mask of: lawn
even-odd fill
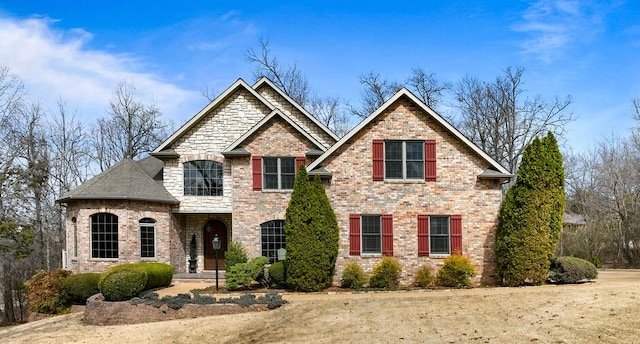
[[[111,326],[89,326],[82,323],[81,314],[66,315],[0,330],[0,342],[7,343],[255,343],[469,343],[632,343],[640,341],[640,270],[609,270],[601,272],[597,282],[577,285],[512,288],[480,288],[468,290],[407,291],[367,293],[307,294],[286,294],[289,304],[273,311],[247,313],[143,324]]]

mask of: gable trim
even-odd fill
[[[357,125],[335,144],[331,147],[319,158],[309,165],[308,169],[312,170],[317,167],[327,158],[358,133],[388,108],[402,97],[405,96],[418,106],[457,138],[459,139],[491,165],[495,170],[505,175],[512,176],[512,174],[480,148],[472,142],[458,130],[450,124],[443,118],[421,101],[406,88],[403,88],[395,94],[380,107]]]
[[[167,148],[174,143],[183,135],[191,129],[205,116],[213,109],[222,104],[225,100],[239,89],[243,88],[263,103],[271,111],[275,110],[275,106],[268,101],[241,78],[240,78],[222,93],[202,109],[155,149],[154,149],[153,153],[157,153]]]
[[[336,142],[340,139],[335,135],[335,134],[300,105],[279,88],[275,86],[272,81],[265,77],[261,77],[253,86],[253,89],[256,90],[265,84],[273,89],[286,100],[307,117],[315,124],[319,127],[326,133]]]
[[[278,116],[290,125],[316,146],[316,147],[324,152],[324,146],[317,140],[298,125],[288,116],[278,109],[275,109],[268,115],[262,119],[255,125],[241,136],[222,152],[223,155],[236,149],[240,147],[237,147],[246,140],[263,126],[276,116]]]

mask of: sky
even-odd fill
[[[146,102],[153,102],[167,118],[179,127],[209,102],[201,93],[205,87],[220,93],[239,78],[254,83],[253,66],[245,58],[248,49],[260,50],[259,40],[268,40],[273,55],[283,64],[296,64],[308,79],[314,93],[320,96],[337,96],[353,105],[359,105],[362,87],[358,80],[361,75],[373,71],[390,80],[403,81],[415,66],[436,74],[437,79],[454,84],[467,74],[490,83],[508,67],[523,67],[526,95],[546,99],[570,95],[574,102],[568,109],[577,119],[568,125],[563,150],[586,151],[609,135],[626,136],[636,124],[630,99],[640,96],[640,2],[631,0],[597,1],[544,0],[530,1],[335,1],[135,1],[78,1],[0,0],[0,66],[6,66],[26,84],[30,99],[41,104],[52,113],[57,109],[56,101],[63,100],[85,124],[104,116],[115,89],[122,80],[132,83]],[[452,108],[444,106],[442,115],[455,117]]]

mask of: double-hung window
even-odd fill
[[[362,254],[382,254],[382,234],[381,215],[363,215],[361,220],[362,249]]]
[[[418,255],[422,256],[441,257],[456,253],[462,253],[462,215],[418,215]]]
[[[263,188],[273,190],[292,190],[295,178],[296,166],[296,162],[294,157],[263,157]]]
[[[385,155],[385,179],[424,179],[424,156],[424,141],[385,141],[384,147]]]
[[[431,254],[443,254],[447,255],[451,253],[450,246],[450,227],[449,225],[450,221],[448,216],[430,216],[429,219],[430,247]]]
[[[393,218],[392,214],[372,215],[350,214],[349,219],[349,227],[350,255],[356,256],[365,255],[378,255],[393,256]]]

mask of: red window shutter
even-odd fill
[[[298,171],[301,165],[305,165],[306,161],[305,157],[296,157],[295,160],[295,166],[296,172]]]
[[[388,256],[393,256],[393,218],[392,214],[383,214],[382,217],[382,251],[383,255]]]
[[[373,148],[372,146],[373,152],[373,181],[382,181],[384,178],[384,140],[373,140]]]
[[[427,181],[436,181],[436,141],[431,139],[425,141],[425,179]]]
[[[350,214],[349,222],[350,240],[350,255],[355,256],[360,256],[360,215],[356,214]]]
[[[252,159],[253,186],[253,190],[257,191],[261,191],[262,189],[262,163],[261,156],[253,156]]]
[[[418,256],[429,256],[429,215],[418,215]]]
[[[451,215],[450,219],[451,241],[451,254],[462,254],[462,219],[461,215]]]

